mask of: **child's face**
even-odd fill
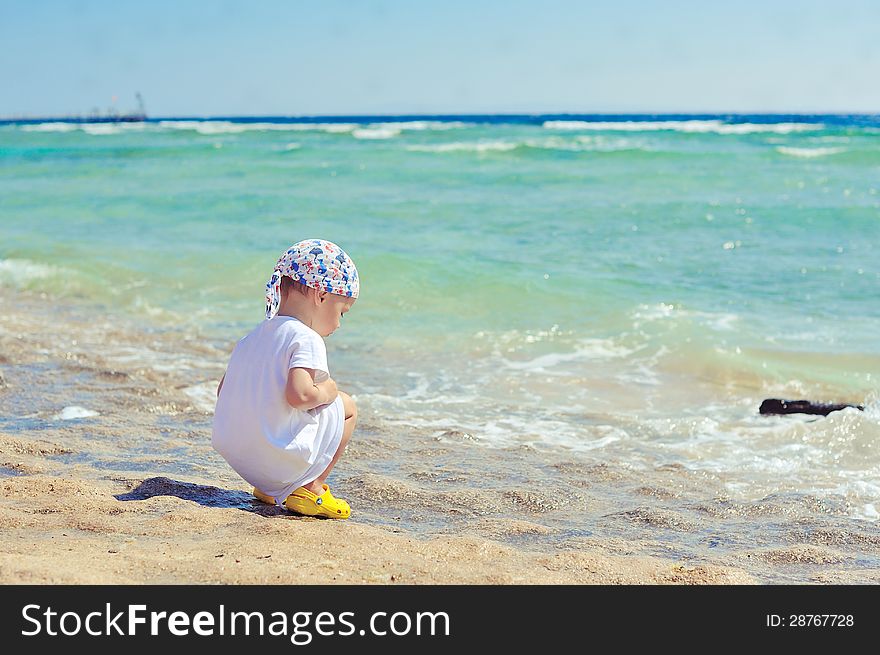
[[[340,327],[342,316],[349,311],[354,302],[352,298],[329,293],[325,293],[323,299],[320,303],[312,325],[313,329],[323,337],[327,337]]]

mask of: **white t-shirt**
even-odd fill
[[[239,475],[256,488],[273,497],[280,505],[293,490],[318,478],[330,463],[340,443],[344,425],[344,408],[340,396],[332,403],[306,411],[294,408],[287,402],[285,393],[289,369],[297,367],[316,369],[315,382],[321,382],[329,378],[326,347],[320,335],[293,316],[277,316],[264,321],[238,342],[233,351],[216,405],[213,423],[212,445]]]

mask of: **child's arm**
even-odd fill
[[[338,390],[334,381],[330,379],[320,383],[314,383],[315,369],[296,367],[289,369],[287,383],[285,392],[287,401],[292,407],[305,411],[333,402],[338,395]]]

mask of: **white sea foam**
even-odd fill
[[[33,132],[71,132],[79,130],[91,135],[101,136],[118,134],[123,132],[140,131],[146,129],[146,124],[139,122],[101,123],[77,123],[51,122],[29,125],[25,125],[20,128],[24,131]]]
[[[423,121],[407,121],[385,122],[366,124],[321,122],[279,123],[264,122],[248,123],[237,123],[229,121],[211,120],[207,121],[187,120],[178,121],[159,121],[159,128],[179,130],[192,130],[202,134],[233,134],[246,132],[273,131],[313,131],[333,134],[352,133],[355,138],[368,139],[372,138],[376,139],[391,138],[398,135],[402,131],[440,131],[464,128],[472,125],[463,122]]]
[[[862,471],[842,471],[843,477],[847,478],[847,472],[852,476],[850,479],[846,479],[834,489],[834,493],[845,495],[848,493],[856,493],[867,498],[880,498],[880,485],[868,480],[864,479]]]
[[[52,417],[56,420],[69,420],[97,416],[98,412],[79,406],[66,406],[58,413]]]
[[[319,131],[329,133],[346,133],[351,132],[357,128],[358,124],[348,123],[236,123],[228,121],[159,121],[159,127],[176,130],[192,130],[204,135],[232,134],[256,131]]]
[[[369,127],[393,129],[397,130],[428,131],[442,131],[465,128],[475,126],[475,124],[456,121],[444,122],[446,121],[399,121],[395,122],[385,122],[373,124]]]
[[[323,124],[299,124],[301,125],[310,127],[298,127],[297,129],[307,130],[312,129],[316,129],[323,132],[335,134],[344,133],[348,133],[357,128],[357,125],[352,123],[327,123]]]
[[[213,381],[209,381],[184,388],[182,392],[192,399],[194,405],[201,410],[210,413],[214,412],[217,396],[216,391],[218,382]]]
[[[637,329],[646,323],[668,320],[682,319],[689,319],[719,331],[731,331],[735,329],[735,324],[739,319],[738,315],[730,313],[716,313],[678,308],[671,304],[661,302],[656,304],[648,305],[643,304],[638,306],[636,310],[630,314],[633,319],[633,327]]]
[[[642,386],[659,387],[662,383],[659,375],[648,363],[640,363],[633,366],[629,369],[623,369],[614,375],[614,379],[619,382],[629,385],[634,384]]]
[[[568,140],[561,137],[551,137],[544,139],[528,139],[521,144],[531,148],[553,150],[582,151],[590,149],[585,143],[578,140]]]
[[[504,152],[522,148],[527,148],[581,152],[588,152],[592,151],[603,152],[638,149],[643,150],[647,149],[643,143],[627,139],[611,139],[599,136],[580,135],[572,139],[556,136],[537,139],[526,139],[519,141],[502,140],[461,142],[455,142],[439,144],[418,144],[405,147],[408,151],[445,153],[452,152]]]
[[[213,393],[215,398],[217,382],[222,375],[222,368],[218,370],[217,361],[211,361],[195,357],[182,356],[180,352],[169,352],[145,345],[115,345],[104,352],[107,362],[121,364],[127,367],[147,367],[158,372],[175,374],[184,377],[198,376],[198,380],[210,376],[211,380],[202,382],[184,389],[185,393],[194,399],[196,405],[203,409],[207,409],[207,398]],[[213,398],[210,404],[213,412]]]
[[[806,137],[805,140],[809,142],[820,143],[849,143],[852,141],[851,137],[847,136],[825,135],[827,136],[816,136]]]
[[[30,124],[21,126],[22,131],[33,132],[70,132],[79,128],[76,124],[60,122],[50,122],[48,123]]]
[[[692,312],[691,315],[697,318],[699,321],[717,331],[733,331],[740,317],[737,314],[727,313]]]
[[[782,154],[803,158],[813,158],[836,154],[845,152],[845,148],[831,147],[804,148],[780,146],[775,149]]]
[[[389,139],[398,136],[401,131],[399,128],[387,127],[369,127],[365,128],[360,128],[352,130],[352,136],[358,139]]]
[[[0,284],[10,284],[16,287],[20,287],[32,280],[47,278],[57,273],[59,269],[55,267],[38,263],[24,259],[4,259],[0,261]]]
[[[88,134],[100,136],[105,136],[118,134],[123,131],[119,124],[106,123],[108,124],[83,124],[81,127],[84,132]]]
[[[674,131],[692,133],[740,134],[759,133],[770,133],[785,134],[797,132],[821,130],[825,126],[821,124],[799,123],[776,123],[766,124],[744,123],[732,124],[717,120],[657,121],[598,121],[594,122],[571,120],[567,121],[559,120],[557,121],[545,121],[542,126],[547,129],[564,130],[628,131],[633,132],[656,131]]]
[[[626,434],[621,430],[607,426],[591,426],[587,430],[576,428],[569,422],[544,417],[534,413],[526,415],[508,414],[501,418],[488,418],[473,425],[458,423],[458,427],[473,435],[482,442],[494,447],[505,447],[524,443],[547,445],[551,444],[579,450],[588,450],[620,440]]]
[[[632,317],[644,321],[654,321],[669,318],[675,314],[676,310],[674,305],[661,302],[650,305],[642,304],[638,306],[637,310],[632,313]]]
[[[407,146],[406,149],[410,151],[421,152],[432,152],[439,153],[463,151],[480,153],[498,151],[500,152],[514,150],[519,144],[515,142],[497,140],[495,141],[455,142],[440,144],[428,144]]]
[[[515,348],[524,344],[530,344],[547,341],[551,341],[571,335],[572,331],[561,330],[557,324],[553,324],[549,329],[526,330],[524,331],[515,329],[502,331],[503,332],[483,331],[482,330],[474,334],[475,338],[484,339],[488,339],[497,346],[502,347]]]
[[[360,139],[389,139],[397,136],[403,131],[444,131],[463,128],[472,125],[464,122],[422,121],[394,121],[388,122],[375,123],[354,128],[351,132],[354,137]]]
[[[577,443],[579,449],[588,451],[603,448],[615,442],[621,441],[627,437],[626,433],[618,428],[607,426],[600,427],[609,427],[609,434],[598,438],[586,440],[582,440]]]
[[[631,354],[635,351],[617,344],[611,339],[587,338],[579,341],[576,349],[571,352],[564,352],[550,353],[525,361],[513,361],[502,358],[503,364],[508,368],[518,370],[548,372],[563,363],[581,361],[619,359]]]
[[[853,513],[856,518],[859,518],[872,521],[880,520],[880,512],[878,512],[876,506],[872,503],[867,503]]]
[[[572,140],[556,136],[540,139],[530,139],[523,142],[526,147],[555,150],[563,150],[579,152],[608,152],[626,150],[647,150],[643,142],[620,138],[610,138],[594,135],[579,135]]]
[[[866,397],[863,404],[865,416],[872,420],[880,426],[880,393],[873,391]]]
[[[818,131],[824,129],[824,124],[798,123],[756,124],[750,123],[743,123],[741,124],[723,124],[716,129],[700,130],[698,129],[693,131],[701,131],[716,132],[720,134],[734,134],[767,133],[786,134],[798,132]]]

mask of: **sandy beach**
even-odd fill
[[[420,539],[376,527],[287,516],[271,508],[235,509],[206,507],[212,496],[230,494],[228,490],[184,484],[161,478],[124,482],[87,483],[39,473],[2,483],[4,540],[0,571],[4,583],[161,583],[308,584],[355,583],[545,584],[568,583],[751,583],[747,573],[733,568],[673,565],[657,558],[610,556],[591,549],[558,553],[520,552],[488,540],[472,537]],[[3,440],[3,454],[28,461],[57,448],[45,442],[25,445],[15,440]],[[128,503],[124,489],[133,485],[157,495]],[[513,525],[506,528],[529,531],[529,525]]]
[[[669,464],[650,472],[632,470],[620,462],[570,457],[525,446],[481,455],[468,467],[469,451],[480,448],[466,433],[432,436],[430,432],[391,426],[366,411],[333,488],[353,504],[352,520],[332,521],[297,516],[253,500],[247,487],[210,448],[210,412],[205,410],[204,387],[220,377],[227,357],[220,347],[128,317],[110,319],[97,308],[51,304],[38,294],[0,289],[0,496],[0,583],[140,583],[667,584],[749,584],[798,580],[821,583],[878,583],[880,535],[872,523],[851,521],[840,507],[818,498],[773,498],[753,505],[735,502],[720,492],[719,482]],[[737,542],[737,521],[774,523],[780,536],[773,544]],[[521,484],[506,463],[526,459],[557,474],[555,480],[540,485],[540,475]],[[579,512],[592,528],[578,533],[557,528],[553,515]],[[201,361],[199,366],[176,368],[156,361]],[[151,351],[150,367],[131,353]]]

